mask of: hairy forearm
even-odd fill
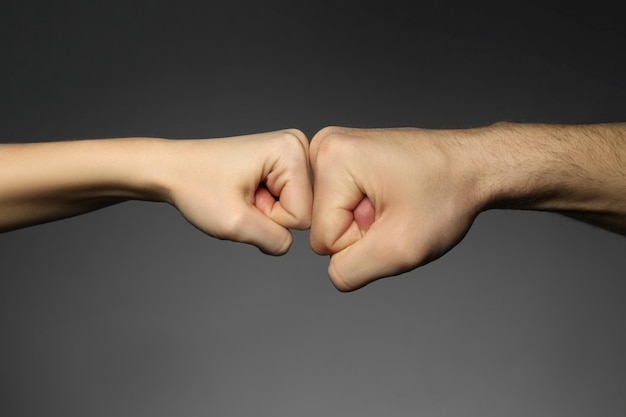
[[[626,234],[626,124],[557,125],[500,123],[485,128],[469,130],[457,155],[471,163],[483,209],[502,208],[537,210],[557,212],[588,222],[619,233]]]
[[[0,231],[6,231],[26,226],[73,216],[130,199],[149,200],[159,199],[159,159],[164,140],[141,138],[88,140],[62,142],[0,145]]]

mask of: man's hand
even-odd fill
[[[626,235],[626,124],[563,125],[498,123],[487,127],[453,130],[325,128],[312,139],[310,157],[315,179],[311,237],[311,245],[317,253],[331,255],[329,274],[336,287],[344,291],[354,290],[376,279],[405,272],[438,258],[458,243],[468,231],[473,221],[482,210],[497,208],[550,211],[563,214]]]
[[[171,152],[167,158],[166,178],[167,200],[172,204],[193,224],[202,231],[214,237],[252,244],[267,254],[280,255],[288,251],[292,242],[292,237],[288,229],[306,229],[310,227],[312,195],[308,164],[308,140],[303,134],[296,129],[222,139],[170,141]]]
[[[314,196],[311,233],[311,246],[319,254],[330,255],[329,275],[334,285],[341,291],[355,290],[379,278],[400,274],[438,258],[449,250],[463,238],[480,210],[480,197],[474,193],[474,180],[462,166],[455,165],[447,151],[446,142],[454,139],[447,134],[417,129],[354,129],[330,127],[319,132],[311,142],[310,160],[314,175]]]

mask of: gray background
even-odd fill
[[[7,416],[576,416],[622,416],[626,411],[626,240],[622,237],[554,214],[495,210],[481,215],[464,241],[446,256],[425,267],[345,295],[334,290],[326,275],[327,259],[310,251],[307,232],[296,232],[292,251],[282,258],[266,257],[252,247],[213,239],[198,232],[171,207],[154,203],[130,202],[82,216],[0,235],[0,415]],[[437,3],[366,5],[356,1],[327,5],[320,1],[207,2],[108,1],[0,1],[0,139],[9,142],[143,135],[176,138],[232,136],[297,126],[310,136],[325,125],[368,126],[471,127],[502,120],[529,122],[583,122],[624,121],[626,83],[624,7],[464,6]]]

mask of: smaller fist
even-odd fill
[[[293,129],[288,130],[220,139],[174,141],[173,162],[170,167],[169,186],[170,202],[197,228],[213,237],[252,244],[267,254],[278,255],[286,253],[292,244],[292,236],[288,229],[306,229],[310,228],[312,197],[308,160],[308,140],[302,132]]]

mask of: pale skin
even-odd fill
[[[310,240],[312,248],[319,254],[330,255],[329,275],[334,285],[341,291],[352,291],[380,278],[401,274],[439,258],[463,239],[478,214],[488,209],[505,208],[550,211],[568,215],[626,236],[626,124],[569,125],[551,125],[499,123],[488,127],[459,130],[430,130],[409,128],[389,129],[357,129],[329,127],[319,131],[311,141],[310,161],[314,175],[314,199]]]
[[[168,202],[201,231],[218,238],[253,244],[267,254],[284,255],[293,241],[289,229],[311,229],[310,240],[314,252],[330,256],[329,277],[338,290],[352,291],[381,278],[400,274],[439,258],[463,239],[477,216],[485,210],[501,208],[553,211],[626,235],[626,124],[554,125],[500,123],[485,127],[459,130],[324,128],[309,143],[303,133],[295,129],[222,139],[176,140],[146,138],[109,139],[0,146],[0,232],[73,216],[131,199]],[[314,177],[312,190],[309,166]]]
[[[6,231],[81,214],[127,200],[157,201],[172,204],[194,226],[211,236],[255,245],[264,253],[279,255],[286,253],[293,242],[289,229],[308,229],[310,225],[312,198],[308,165],[308,140],[301,131],[291,129],[280,131],[222,139],[188,140],[175,140],[148,138],[129,138],[0,145],[0,231]]]

